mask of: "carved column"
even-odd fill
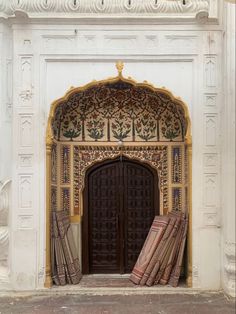
[[[223,286],[225,290],[229,295],[234,296],[236,295],[235,288],[236,255],[235,252],[235,12],[236,5],[232,3],[225,3],[225,67],[224,71],[225,81],[225,101],[222,114],[223,124],[222,133],[223,131],[222,152],[222,209],[223,227],[224,225],[223,234]]]
[[[14,75],[13,98],[13,114],[12,137],[12,161],[11,165],[12,181],[12,199],[11,232],[11,276],[13,289],[18,290],[33,290],[37,286],[40,279],[39,274],[43,274],[43,270],[39,268],[38,259],[39,242],[41,230],[40,228],[41,224],[40,215],[43,206],[39,199],[42,192],[38,187],[40,178],[43,173],[39,166],[42,165],[41,156],[38,146],[41,116],[38,97],[35,87],[38,85],[38,65],[37,45],[33,45],[33,39],[32,32],[19,29],[14,29],[13,34]]]

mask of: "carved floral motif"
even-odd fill
[[[69,138],[72,142],[74,140],[72,139],[79,137],[79,136],[81,133],[81,123],[80,116],[75,114],[70,114],[72,115],[67,115],[65,120],[63,121],[62,128],[62,133],[65,138]]]
[[[172,188],[172,210],[179,211],[177,210],[182,210],[182,193],[181,188]]]
[[[51,188],[51,210],[54,211],[58,210],[57,207],[57,187],[53,186]]]
[[[181,183],[182,179],[182,160],[181,147],[177,147],[172,147],[172,183]]]
[[[162,134],[163,137],[171,141],[172,141],[176,138],[181,134],[181,128],[179,124],[179,121],[170,113],[172,112],[166,112],[163,117],[162,122],[161,130]]]
[[[90,118],[86,121],[86,124],[88,136],[96,141],[103,138],[104,136],[104,131],[105,123],[102,117],[97,113],[92,113]]]
[[[61,195],[62,199],[61,202],[62,210],[64,210],[68,212],[69,214],[70,210],[70,188],[62,188],[61,191]]]
[[[146,141],[148,141],[157,137],[156,132],[157,127],[156,125],[156,121],[150,117],[148,113],[146,113],[141,117],[137,119],[135,128],[137,133],[140,138]]]
[[[63,145],[61,148],[61,181],[63,184],[67,184],[70,183],[70,147],[66,145]]]
[[[121,113],[120,113],[118,117],[114,119],[112,123],[112,127],[111,127],[114,138],[121,141],[128,137],[128,136],[131,131],[131,123],[125,119],[125,115]]]
[[[142,142],[145,141],[153,142],[158,141],[183,141],[187,127],[184,110],[180,104],[163,91],[153,91],[152,89],[142,86],[136,86],[128,82],[122,80],[118,80],[112,83],[101,83],[82,91],[76,91],[70,95],[68,99],[59,103],[55,111],[55,116],[52,122],[53,131],[55,139],[62,141],[96,141],[101,140],[107,142],[113,142],[118,140]]]
[[[113,159],[119,156],[121,152],[118,147],[106,146],[74,146],[74,155],[73,159],[74,169],[73,168],[74,176],[74,208],[80,208],[80,199],[79,195],[82,190],[84,186],[84,182],[86,170],[95,163],[101,161],[108,159]],[[168,167],[167,146],[127,146],[123,147],[122,154],[127,157],[132,159],[136,159],[140,161],[145,162],[149,164],[157,170],[159,179],[160,190],[163,201],[163,207],[164,211],[168,211]]]
[[[57,145],[55,144],[53,144],[51,150],[51,179],[52,183],[56,183],[57,181],[57,152],[56,148],[57,150]]]

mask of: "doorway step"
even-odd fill
[[[184,280],[180,282],[178,287],[174,288],[168,285],[163,286],[161,285],[151,286],[153,287],[134,285],[129,279],[129,274],[120,275],[118,274],[97,274],[95,275],[84,275],[78,285],[54,286],[50,289],[50,292],[55,293],[77,294],[94,295],[131,295],[154,294],[162,294],[191,293],[195,293],[199,290],[188,288]]]

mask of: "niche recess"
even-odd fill
[[[175,98],[169,90],[157,88],[148,83],[138,83],[130,78],[124,78],[122,74],[123,64],[117,62],[118,76],[110,79],[101,81],[94,81],[82,87],[71,88],[64,97],[53,102],[48,120],[46,144],[47,148],[47,261],[45,286],[51,286],[50,249],[50,211],[55,210],[67,210],[72,222],[80,224],[83,213],[83,192],[86,170],[97,162],[116,158],[121,154],[129,158],[138,160],[147,163],[157,171],[159,180],[160,200],[160,213],[164,214],[171,210],[181,210],[191,212],[191,144],[190,121],[187,107],[180,98]],[[191,280],[191,248],[189,248],[188,265],[188,271],[189,283]],[[191,228],[188,241],[191,244]]]

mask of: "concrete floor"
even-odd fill
[[[13,296],[4,296],[0,297],[0,314],[50,314],[48,313],[67,314],[116,314],[120,313],[125,314],[181,314],[215,314],[219,313],[226,314],[235,314],[235,300],[229,299],[222,293],[208,293],[186,294],[167,294],[123,295],[103,295],[64,294],[52,294],[48,295],[45,293],[37,295],[20,296],[16,294]]]

